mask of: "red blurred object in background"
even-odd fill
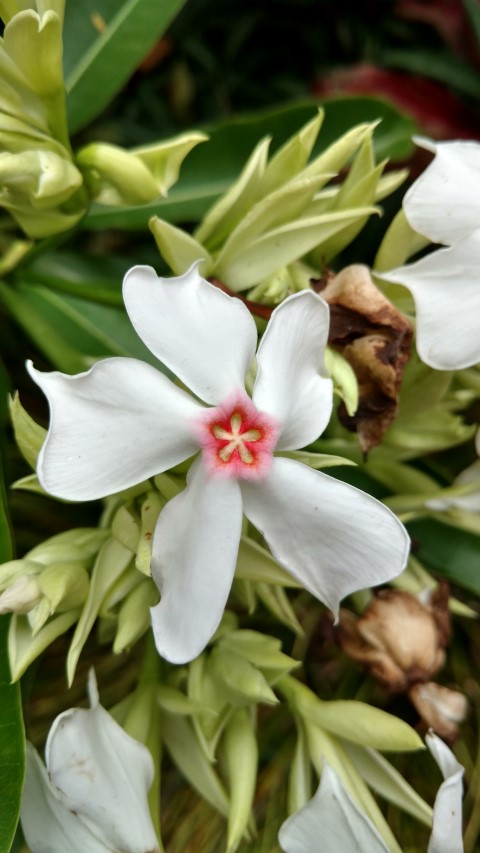
[[[480,128],[469,110],[456,96],[440,83],[421,76],[383,68],[366,63],[361,63],[349,67],[333,71],[315,82],[313,88],[314,93],[322,97],[344,94],[349,95],[355,94],[374,95],[384,98],[415,119],[421,132],[435,139],[480,139]]]

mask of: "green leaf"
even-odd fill
[[[449,50],[429,49],[422,48],[404,50],[400,49],[388,49],[383,52],[383,62],[388,66],[405,69],[413,73],[440,81],[446,84],[449,88],[454,87],[464,94],[478,98],[480,93],[480,75],[474,68],[455,56]]]
[[[209,141],[193,150],[182,167],[179,180],[167,197],[149,205],[119,209],[95,205],[80,226],[95,229],[116,228],[145,230],[152,215],[173,223],[198,221],[209,208],[237,179],[258,141],[266,135],[272,135],[271,154],[276,151],[305,124],[314,117],[320,105],[319,100],[311,99],[244,116],[239,116],[202,128],[209,136]],[[363,97],[339,97],[330,99],[322,103],[325,119],[313,150],[313,158],[326,149],[356,124],[381,120],[374,133],[373,139],[376,158],[407,159],[414,147],[411,138],[416,129],[412,119],[403,115],[393,106],[379,98]]]
[[[25,768],[25,740],[21,708],[19,685],[11,683],[8,660],[7,641],[10,617],[1,615],[0,620],[0,805],[0,853],[9,853],[19,818],[21,797]],[[3,463],[0,455],[0,562],[12,559],[12,544],[6,502],[6,497],[3,478]],[[0,412],[2,433],[6,420],[7,404],[7,379],[0,364]]]
[[[452,582],[458,584],[480,596],[480,574],[478,570],[480,562],[480,536],[474,534],[443,523],[435,519],[420,519],[406,525],[415,547],[415,553],[419,560],[427,566],[430,570]]]
[[[229,801],[223,785],[200,745],[196,735],[189,722],[179,716],[162,713],[161,720],[161,728],[165,746],[175,763],[189,782],[200,794],[207,801],[221,814],[228,818],[229,810]]]
[[[123,0],[83,0],[83,2],[70,2],[66,4],[64,32],[64,70],[67,93],[67,110],[70,133],[75,133],[87,124],[105,108],[128,80],[145,56],[161,36],[176,14],[184,4],[185,0]]]
[[[424,744],[415,730],[399,718],[373,706],[354,700],[340,700],[324,701],[319,700],[300,706],[300,712],[310,721],[332,733],[362,746],[370,747],[384,751],[410,751],[424,748]]]
[[[72,684],[80,654],[97,617],[98,613],[108,594],[114,585],[127,569],[132,559],[131,552],[114,539],[110,539],[104,545],[100,551],[92,573],[89,594],[82,611],[71,642],[67,658],[67,673],[69,685]]]
[[[397,770],[381,755],[373,749],[366,749],[352,743],[342,741],[344,748],[358,771],[367,783],[371,787],[385,799],[393,803],[426,825],[430,827],[432,823],[432,809],[417,793]]]
[[[142,343],[134,331],[123,309],[99,304],[67,294],[61,294],[42,286],[20,282],[14,287],[0,283],[0,302],[3,302],[15,319],[55,367],[67,373],[75,373],[87,370],[96,359],[108,356],[131,356],[153,364],[158,367],[159,363]]]
[[[244,835],[247,831],[254,796],[257,777],[258,755],[257,737],[254,728],[254,716],[250,708],[236,709],[228,723],[222,740],[222,752],[228,775],[230,799],[226,853],[235,853]]]

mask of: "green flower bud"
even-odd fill
[[[33,3],[5,0],[0,8],[7,23],[0,44],[0,69],[2,76],[2,89],[0,95],[0,143],[3,150],[0,156],[0,206],[8,210],[29,237],[36,238],[46,237],[71,228],[86,211],[86,199],[82,176],[74,164],[68,136],[62,66],[62,38],[61,33],[64,3],[60,0],[38,0],[35,12]]]
[[[41,591],[40,586],[35,576],[24,575],[16,579],[0,596],[0,615],[11,612],[22,613],[28,613],[38,602],[41,597]]]
[[[107,143],[92,143],[79,151],[76,160],[83,173],[92,198],[99,203],[110,205],[141,205],[153,201],[161,195],[165,195],[170,187],[176,182],[183,159],[194,146],[208,138],[202,133],[191,133],[182,135],[172,140],[128,150]]]

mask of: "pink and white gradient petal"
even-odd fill
[[[276,443],[278,434],[278,427],[274,419],[264,413],[258,411],[244,390],[240,390],[231,394],[219,407],[205,409],[195,420],[195,434],[199,444],[203,451],[203,459],[207,472],[211,475],[234,477],[241,479],[261,479],[266,475],[273,461],[272,453]]]
[[[419,145],[435,152],[435,158],[407,192],[403,202],[404,211],[409,222],[414,229],[434,242],[452,245],[479,227],[480,223],[480,143],[472,141],[461,141],[434,143],[419,138],[415,140]]]
[[[241,482],[245,515],[264,536],[274,556],[292,575],[298,582],[329,607],[337,617],[340,600],[352,592],[387,581],[398,575],[406,564],[410,542],[405,528],[390,510],[374,498],[351,486],[293,460],[285,458],[275,458],[271,470],[266,479],[259,483]]]
[[[124,279],[123,294],[127,312],[137,333],[155,356],[163,363],[202,400],[216,406],[233,390],[244,385],[245,376],[255,354],[257,335],[255,324],[248,310],[240,300],[229,296],[200,277],[196,263],[184,275],[166,279],[157,276],[153,268],[139,265],[128,271]]]
[[[438,249],[418,261],[381,274],[383,279],[404,285],[413,294],[416,310],[416,344],[419,355],[426,364],[438,370],[454,370],[472,366],[480,361],[480,337],[479,333],[480,299],[479,265],[480,261],[480,228],[449,248]]]
[[[160,514],[154,536],[152,559],[152,576],[161,593],[160,603],[151,609],[151,621],[158,652],[170,662],[180,664],[192,660],[202,652],[221,621],[234,575],[242,525],[242,502],[239,484],[236,479],[221,477],[208,477],[201,459],[197,459],[190,469],[185,490],[169,501]]]
[[[329,310],[327,304],[312,291],[304,291],[290,297],[275,309],[259,347],[257,355],[258,372],[252,396],[255,404],[259,409],[268,413],[278,421],[280,429],[277,450],[298,449],[313,441],[323,432],[330,418],[333,404],[333,388],[331,380],[325,377],[324,351],[328,340],[329,320]]]
[[[44,373],[37,371],[31,363],[26,364],[30,374],[46,395],[50,408],[50,424],[47,438],[39,456],[37,471],[41,485],[49,493],[64,499],[75,501],[96,499],[113,494],[138,483],[183,461],[198,450],[191,426],[192,419],[202,410],[201,404],[177,387],[159,371],[144,362],[127,358],[112,358],[98,362],[87,372],[72,377],[58,372]]]

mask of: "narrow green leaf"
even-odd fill
[[[355,766],[367,783],[371,787],[385,799],[393,803],[426,825],[431,827],[432,821],[432,809],[417,793],[397,770],[381,755],[373,749],[366,749],[350,742],[342,741],[344,748]]]
[[[184,4],[185,0],[125,0],[87,0],[87,2],[70,2],[66,4],[64,32],[64,68],[67,93],[67,110],[70,133],[76,132],[86,125],[105,108],[126,82]]]
[[[373,206],[325,214],[309,219],[301,218],[264,234],[242,249],[234,256],[230,256],[224,264],[216,269],[218,276],[227,283],[232,290],[239,291],[255,285],[272,274],[275,270],[296,260],[347,226],[366,215],[377,212]]]
[[[181,717],[162,713],[162,733],[165,746],[175,763],[189,782],[200,794],[207,801],[221,814],[228,818],[229,810],[228,798],[222,783],[205,755],[189,722]]]
[[[256,783],[258,759],[258,748],[252,712],[251,708],[241,708],[236,710],[229,721],[223,737],[222,748],[229,779],[230,803],[228,822],[227,845],[227,853],[235,853],[246,831],[250,817]]]
[[[19,685],[11,683],[8,660],[7,641],[10,617],[0,615],[0,853],[6,853],[10,850],[18,821],[25,766],[25,739],[21,708]],[[10,560],[13,555],[3,476],[3,461],[0,454],[0,562]],[[0,427],[2,434],[8,408],[7,381],[3,368],[0,364]]]

